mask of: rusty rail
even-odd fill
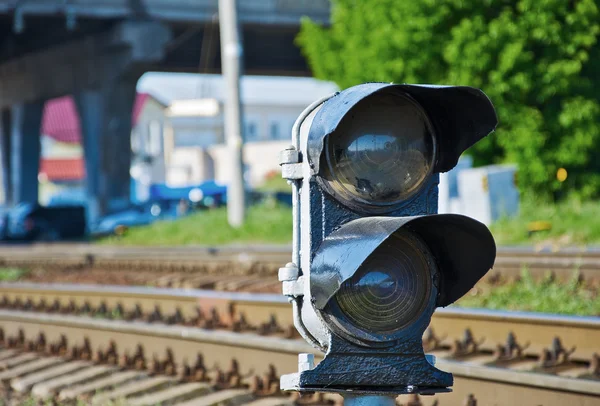
[[[275,275],[278,268],[290,260],[291,252],[289,246],[233,246],[211,247],[196,246],[160,247],[118,247],[84,244],[42,244],[29,246],[11,245],[0,246],[0,266],[16,266],[28,268],[65,269],[139,270],[170,272],[199,272],[212,274],[245,275]],[[500,280],[511,280],[520,276],[522,269],[527,268],[537,279],[549,274],[560,280],[570,279],[575,274],[582,279],[596,283],[600,282],[600,248],[581,249],[569,248],[554,251],[546,249],[539,250],[521,247],[499,247],[496,261],[493,271],[488,274],[487,278],[493,281]]]
[[[0,283],[0,308],[16,310],[78,315],[85,314],[98,317],[161,322],[165,323],[215,327],[241,332],[257,332],[261,334],[275,334],[290,337],[294,336],[291,307],[283,296],[275,294],[254,294],[239,292],[220,292],[205,290],[86,285],[10,283]],[[568,355],[571,360],[590,362],[596,352],[600,352],[600,318],[551,315],[536,313],[496,311],[450,307],[436,310],[429,329],[424,338],[424,346],[431,351],[450,350],[459,357],[467,346],[473,352],[485,353],[497,356],[505,350],[522,356],[543,358],[548,350],[557,353],[562,345],[576,348]]]
[[[174,380],[173,386],[206,382],[214,388],[225,390],[248,390],[248,400],[267,402],[277,399],[275,404],[298,404],[299,400],[287,398],[276,389],[277,374],[293,372],[297,367],[297,353],[313,352],[319,361],[321,355],[302,341],[269,336],[176,325],[109,320],[69,315],[10,310],[0,310],[0,337],[4,350],[0,351],[0,368],[9,371],[22,368],[21,372],[0,374],[0,380],[9,381],[14,390],[32,389],[34,393],[66,397],[73,388],[54,386],[55,392],[43,391],[45,381],[57,379],[56,373],[49,372],[44,380],[39,377],[41,370],[55,368],[65,371],[65,362],[80,362],[73,368],[79,375],[84,370],[100,365],[143,372],[150,377],[166,376]],[[444,406],[451,405],[478,404],[595,405],[600,399],[600,382],[592,377],[577,379],[540,370],[525,373],[520,369],[485,365],[475,359],[438,359],[437,367],[455,374],[454,392],[434,397],[400,397],[401,404],[412,405],[438,404]],[[339,403],[339,399],[317,396],[301,400],[305,404],[324,404]],[[33,362],[44,363],[44,357],[53,357],[54,361],[35,368],[36,377],[32,371],[27,371],[26,365]],[[34,358],[10,364],[10,361],[27,353],[35,353]],[[2,354],[6,351],[13,351],[7,358]],[[151,378],[143,377],[142,384]]]

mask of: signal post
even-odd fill
[[[425,395],[451,391],[453,375],[435,368],[432,357],[425,357],[422,345],[422,336],[436,308],[449,305],[464,295],[494,264],[496,248],[492,235],[485,225],[466,216],[437,214],[438,173],[451,170],[465,150],[495,129],[498,121],[493,105],[482,91],[468,87],[370,83],[352,87],[315,103],[307,108],[294,125],[291,146],[281,154],[282,174],[293,186],[294,221],[293,260],[280,270],[283,292],[293,305],[295,326],[304,339],[326,355],[316,367],[310,355],[301,354],[298,373],[283,376],[280,383],[283,390],[333,392],[341,393],[350,405],[392,405],[397,395],[412,393]]]

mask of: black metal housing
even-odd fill
[[[449,305],[468,292],[479,279],[493,266],[496,250],[494,239],[485,225],[469,217],[451,214],[437,215],[439,173],[453,169],[463,151],[496,129],[497,119],[492,103],[481,90],[468,87],[413,85],[397,85],[385,83],[368,83],[344,90],[318,106],[318,110],[305,121],[300,133],[301,147],[299,152],[309,168],[303,167],[302,184],[294,198],[301,211],[295,227],[299,228],[301,261],[300,267],[308,282],[297,302],[300,316],[295,324],[315,347],[326,351],[326,357],[315,367],[282,377],[281,384],[285,390],[367,393],[417,393],[428,394],[448,391],[453,382],[452,375],[439,370],[428,362],[423,351],[422,336],[436,307]],[[379,93],[398,92],[413,99],[427,116],[435,141],[433,167],[414,195],[390,207],[365,206],[361,208],[352,206],[323,185],[325,142],[357,103],[369,96],[375,104]],[[361,327],[352,328],[334,312],[341,312],[340,307],[331,305],[342,284],[356,274],[360,267],[389,237],[402,229],[417,237],[426,247],[431,280],[426,304],[418,317],[413,317],[399,329],[386,332],[370,332]]]
[[[396,91],[408,95],[421,105],[434,127],[438,145],[438,151],[433,172],[447,172],[456,165],[460,156],[465,150],[490,133],[495,129],[498,121],[494,107],[488,97],[479,89],[463,86],[447,86],[413,85],[381,83],[367,83],[348,88],[326,101],[317,113],[313,121],[308,135],[307,158],[313,174],[319,174],[325,137],[334,132],[344,117],[361,100],[382,91]]]
[[[418,187],[403,199],[395,202],[382,203],[378,203],[364,199],[359,199],[354,196],[349,196],[336,190],[326,179],[327,163],[327,144],[339,134],[334,131],[323,138],[323,150],[320,159],[319,173],[316,179],[320,186],[330,195],[345,206],[359,213],[372,214],[388,214],[409,204],[427,183],[427,181],[435,171],[435,165],[438,155],[438,145],[436,132],[435,128],[430,119],[428,114],[418,102],[408,94],[404,93],[398,94],[395,88],[386,87],[374,93],[369,94],[359,101],[366,99],[371,102],[377,103],[377,96],[396,95],[396,94],[407,102],[411,103],[416,110],[420,113],[428,130],[428,134],[431,138],[432,142],[432,155],[429,169],[426,176]],[[353,115],[353,109],[350,109],[348,113],[344,117]],[[335,169],[330,167],[331,175],[335,176]]]
[[[483,224],[469,217],[453,214],[440,214],[435,215],[404,217],[364,217],[345,224],[325,238],[311,262],[310,278],[312,301],[316,308],[322,310],[339,289],[342,283],[351,277],[361,265],[381,243],[402,227],[406,227],[423,239],[434,256],[441,278],[436,306],[447,306],[463,296],[482,277],[493,267],[496,254],[496,245],[489,229]]]

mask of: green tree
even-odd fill
[[[596,158],[600,150],[600,50],[597,43],[600,32],[599,0],[381,0],[375,1],[333,0],[331,27],[321,27],[307,20],[303,21],[298,41],[315,75],[319,78],[335,81],[342,88],[369,81],[382,81],[402,83],[431,83],[469,85],[481,88],[488,94],[497,108],[500,122],[497,132],[476,145],[471,152],[477,165],[507,161],[519,164],[519,183],[522,190],[540,196],[552,196],[553,192],[575,192],[584,197],[600,196],[600,160]],[[558,168],[566,168],[569,175],[564,184],[557,181],[556,175]]]

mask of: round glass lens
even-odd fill
[[[434,154],[434,138],[423,111],[409,98],[394,93],[378,93],[359,102],[343,119],[335,132],[328,136],[326,142],[326,151],[327,167],[322,175],[333,190],[344,198],[379,205],[393,205],[405,200],[417,190],[427,178],[433,166]]]
[[[335,297],[338,306],[350,323],[361,330],[373,333],[392,333],[401,329],[413,322],[421,315],[428,301],[431,288],[431,271],[424,253],[414,245],[413,241],[400,233],[396,233],[386,240],[361,266],[353,277],[343,283]]]

